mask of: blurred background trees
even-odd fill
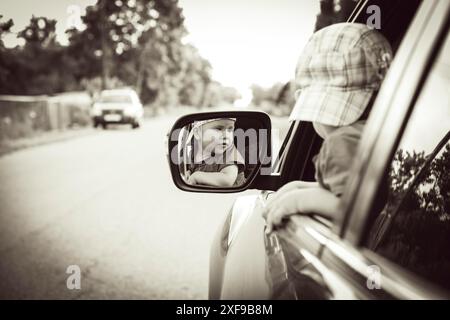
[[[423,151],[419,152],[400,149],[395,153],[387,179],[388,191],[386,204],[377,218],[372,231],[370,242],[372,247],[380,254],[399,264],[437,281],[445,281],[450,284],[450,278],[448,273],[450,254],[448,247],[450,240],[450,202],[448,196],[450,192],[450,143],[446,140],[442,140],[445,144],[433,159]]]
[[[167,107],[181,105],[200,107],[216,106],[222,104],[231,104],[241,97],[236,89],[223,86],[212,78],[212,67],[193,45],[184,42],[184,38],[188,33],[184,25],[183,13],[176,0],[98,0],[95,4],[86,8],[86,12],[81,18],[81,28],[72,28],[66,31],[68,38],[68,45],[62,45],[56,40],[55,29],[56,21],[43,17],[32,16],[28,25],[17,34],[23,44],[14,48],[6,48],[2,41],[2,36],[9,33],[14,21],[5,17],[0,17],[0,94],[52,94],[69,91],[86,90],[93,96],[102,89],[128,86],[134,88],[139,94],[143,103],[147,105]],[[251,105],[277,115],[288,115],[294,104],[294,90],[293,81],[285,83],[277,83],[265,88],[255,84],[251,88],[253,96]],[[356,4],[355,0],[320,0],[320,9],[315,25],[315,31],[331,24],[346,21]]]
[[[78,90],[86,90],[93,95],[101,89],[128,86],[134,88],[139,94],[144,104],[168,107],[182,104],[192,106],[210,106],[222,103],[233,103],[239,96],[236,90],[225,87],[212,79],[210,63],[200,55],[196,48],[189,44],[184,43],[183,39],[187,34],[181,9],[176,0],[118,0],[114,1],[98,0],[96,4],[86,8],[86,13],[81,18],[83,27],[79,29],[73,28],[66,31],[69,43],[64,46],[57,42],[55,32],[56,21],[43,17],[32,16],[28,25],[16,35],[23,40],[23,44],[14,48],[6,48],[2,41],[2,36],[10,31],[14,21],[0,17],[0,94],[50,94]]]
[[[315,31],[319,30],[329,25],[342,22],[346,22],[355,7],[357,3],[357,0],[320,0],[320,13],[317,15],[315,27]]]

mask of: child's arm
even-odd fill
[[[339,212],[339,198],[329,191],[322,188],[307,188],[305,189],[298,189],[292,190],[279,197],[278,199],[268,204],[265,209],[263,215],[267,216],[267,232],[271,232],[275,227],[281,225],[283,218],[296,214],[315,214],[334,219]]]
[[[192,184],[197,184],[213,186],[220,187],[229,187],[233,186],[233,185],[236,180],[238,173],[238,169],[237,165],[229,165],[221,170],[220,172],[205,172],[197,171],[190,175],[188,182]]]
[[[292,181],[288,183],[283,186],[270,196],[270,197],[266,205],[270,205],[272,202],[276,201],[281,197],[287,193],[293,190],[299,189],[310,188],[315,188],[319,187],[319,183],[318,182],[314,182],[300,181],[296,180],[298,181]]]

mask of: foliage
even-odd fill
[[[294,94],[292,82],[287,82],[286,84],[276,83],[270,87],[266,88],[260,86],[255,84],[251,86],[253,96],[252,101],[252,105],[260,108],[267,112],[280,116],[284,116],[289,115],[293,106],[295,102],[294,98]]]
[[[86,8],[86,13],[82,16],[83,28],[80,30],[73,28],[66,31],[70,43],[64,47],[56,41],[55,29],[56,21],[43,17],[32,17],[29,24],[17,35],[25,41],[24,45],[9,49],[5,48],[1,41],[2,35],[7,33],[13,24],[12,20],[0,23],[0,94],[50,94],[73,90],[87,90],[93,94],[97,90],[122,86],[135,87],[144,103],[151,103],[161,106],[171,106],[181,104],[192,106],[209,106],[221,103],[223,99],[232,100],[237,98],[236,94],[230,94],[230,89],[222,86],[213,80],[211,74],[211,66],[192,45],[184,43],[183,39],[187,34],[181,9],[176,0],[118,0],[114,1],[98,0],[96,4]],[[221,97],[214,101],[215,96]]]
[[[450,277],[447,270],[450,265],[450,253],[447,248],[450,242],[450,143],[447,143],[435,158],[425,167],[419,179],[415,179],[427,159],[423,152],[408,152],[401,149],[396,152],[388,177],[389,187],[389,196],[383,213],[390,218],[383,222],[390,225],[389,230],[383,237],[382,244],[377,251],[392,260],[428,278],[445,283],[445,285],[450,286]]]
[[[347,21],[348,18],[352,12],[357,2],[353,0],[320,0],[320,12],[317,16],[315,27],[315,31],[319,30],[323,28],[332,24],[343,22]]]

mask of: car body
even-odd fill
[[[131,124],[132,128],[138,128],[141,124],[144,112],[142,104],[136,92],[131,89],[126,88],[124,89],[119,89],[103,90],[100,95],[98,100],[94,104],[92,110],[92,119],[94,127],[101,125],[104,129],[109,124]]]
[[[292,180],[314,181],[312,158],[318,151],[322,142],[309,123],[297,121],[292,122],[270,176],[258,175],[239,190],[257,189],[259,193],[238,197],[217,232],[211,248],[210,258],[209,299],[448,299],[450,295],[450,259],[448,254],[450,243],[450,217],[449,206],[443,204],[450,202],[449,178],[442,183],[449,173],[450,124],[450,5],[448,1],[430,0],[419,3],[411,9],[411,21],[404,21],[404,32],[385,30],[394,39],[395,58],[375,102],[362,137],[347,185],[341,200],[338,218],[334,222],[316,215],[294,215],[284,227],[270,234],[265,233],[266,224],[261,212],[274,191]],[[395,198],[391,193],[394,179],[408,176]],[[348,21],[362,21],[357,12],[363,12],[372,1],[361,1],[361,6]],[[219,188],[207,190],[181,186],[182,190],[202,192],[228,192]],[[408,145],[425,152],[408,153]],[[390,18],[392,25],[403,22],[394,16]],[[428,212],[439,212],[439,218],[435,218]],[[414,199],[421,202],[413,207]],[[429,195],[434,188],[439,191]]]

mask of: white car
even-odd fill
[[[100,97],[93,105],[92,114],[92,118],[94,127],[98,127],[100,125],[106,130],[108,124],[131,124],[133,129],[140,127],[143,116],[143,107],[137,94],[133,89],[113,89],[111,90],[105,90],[101,92]]]

